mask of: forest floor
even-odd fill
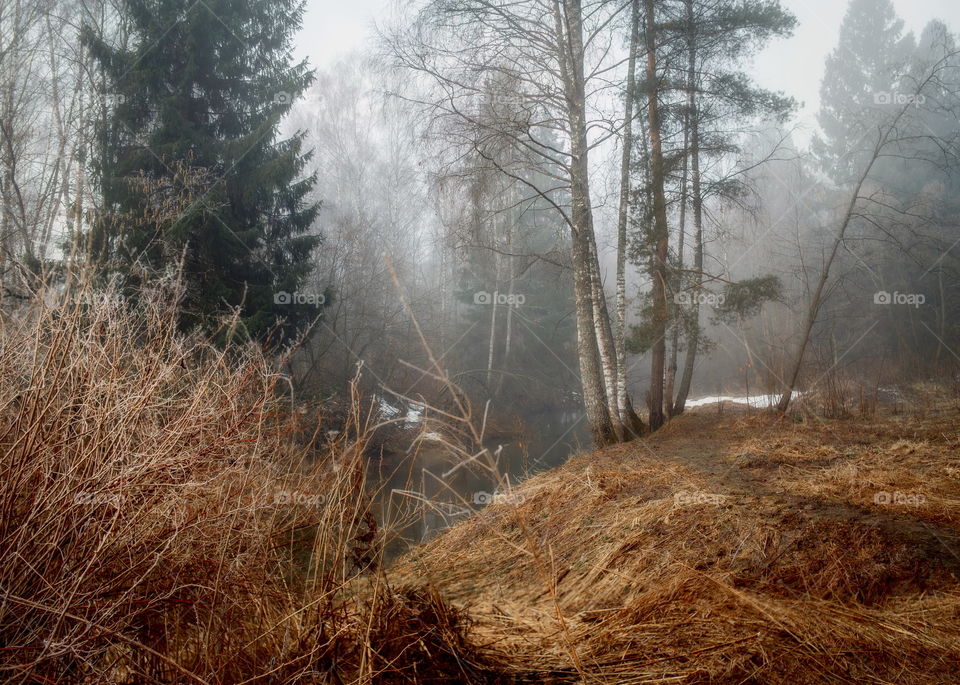
[[[389,574],[395,587],[430,593],[438,605],[452,608],[463,631],[457,656],[465,664],[463,681],[644,682],[883,683],[960,682],[960,425],[960,409],[955,401],[923,412],[837,420],[810,417],[795,421],[759,411],[718,414],[716,406],[691,411],[648,438],[581,455],[518,486],[509,501],[492,505],[400,559]]]

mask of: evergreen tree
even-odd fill
[[[656,100],[663,110],[661,138],[673,142],[673,148],[664,150],[667,191],[673,196],[677,227],[667,277],[669,330],[659,330],[654,302],[642,300],[638,325],[632,326],[627,349],[641,354],[657,342],[670,337],[670,356],[664,376],[664,409],[668,417],[683,412],[698,354],[710,343],[702,334],[700,299],[706,294],[704,286],[705,202],[740,198],[748,191],[738,177],[738,164],[732,170],[716,161],[742,157],[741,143],[748,125],[758,120],[782,122],[793,109],[794,102],[781,94],[758,87],[742,70],[743,63],[772,39],[790,35],[796,19],[775,0],[679,0],[659,4],[653,27],[660,48],[656,79],[647,78],[646,88],[657,87]],[[648,203],[636,202],[635,237],[632,257],[636,263],[652,265],[653,239]],[[640,138],[641,183],[635,191],[639,199],[648,196],[653,175],[648,146]],[[681,333],[686,350],[682,375],[677,382]],[[688,209],[692,226],[692,245],[686,244]],[[745,288],[742,293],[755,293],[761,302],[765,295],[763,290]],[[685,250],[693,249],[693,264],[684,262]],[[648,267],[652,281],[659,278],[654,268]]]
[[[309,154],[302,151],[303,132],[279,140],[280,120],[314,78],[304,62],[292,63],[291,44],[302,18],[304,0],[122,0],[131,34],[126,48],[114,47],[88,29],[83,36],[105,76],[111,109],[103,120],[96,168],[105,208],[90,237],[90,249],[103,272],[117,273],[131,293],[142,281],[174,268],[182,258],[186,289],[182,306],[182,326],[212,326],[227,308],[240,308],[242,324],[250,336],[264,341],[282,323],[274,342],[317,314],[316,296],[305,304],[292,297],[310,271],[310,257],[321,238],[308,233],[319,207],[307,199],[316,176],[300,177]],[[163,203],[180,198],[176,213],[157,212],[157,195]]]
[[[913,35],[903,35],[903,22],[896,14],[890,0],[852,0],[840,28],[838,45],[827,58],[820,93],[820,108],[817,119],[823,134],[813,140],[813,149],[825,171],[838,183],[849,182],[863,166],[863,157],[869,154],[876,128],[890,115],[890,101],[896,99],[898,78],[913,49]]]
[[[872,355],[881,350],[884,355],[920,365],[941,355],[952,334],[949,307],[958,280],[949,253],[955,242],[956,207],[950,207],[958,169],[956,120],[958,71],[954,38],[941,22],[932,22],[922,33],[918,47],[911,34],[903,35],[903,25],[889,0],[852,0],[841,27],[838,44],[828,59],[821,89],[821,107],[818,117],[822,133],[812,144],[824,174],[832,179],[832,202],[839,212],[848,207],[846,219],[841,218],[843,252],[838,254],[834,271],[840,271],[848,297],[815,303],[820,320],[844,322],[843,331],[821,327],[811,335],[813,343],[853,349],[859,331],[874,322]],[[906,308],[862,306],[876,303],[875,293],[897,292],[921,294],[926,305]]]

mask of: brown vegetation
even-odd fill
[[[322,450],[302,438],[309,416],[290,411],[281,377],[255,348],[224,350],[176,332],[172,292],[143,293],[133,310],[118,294],[77,287],[36,297],[28,309],[3,319],[0,336],[0,677],[5,682],[39,683],[300,682],[386,682],[407,673],[468,669],[458,654],[463,626],[434,594],[409,592],[395,596],[385,588],[378,572],[381,533],[369,510],[361,456],[368,427],[355,412],[346,437]],[[361,576],[371,580],[363,597],[347,588]]]
[[[808,419],[795,423],[770,415],[711,416],[708,409],[676,420],[645,442],[607,448],[529,480],[517,492],[521,505],[497,504],[412,553],[396,571],[403,577],[430,580],[446,598],[467,605],[478,624],[476,638],[496,643],[518,673],[537,673],[542,679],[587,682],[947,682],[960,655],[960,526],[956,406],[931,418],[901,417],[842,422]]]
[[[960,651],[958,436],[954,403],[932,404],[916,415],[879,416],[843,421],[701,410],[672,421],[651,438],[579,456],[559,469],[533,477],[508,497],[384,569],[382,551],[390,536],[374,518],[364,478],[363,451],[374,428],[356,397],[348,426],[332,444],[305,439],[321,418],[290,409],[281,377],[255,348],[226,351],[173,330],[175,298],[164,292],[144,293],[137,306],[85,289],[55,293],[2,323],[0,366],[0,584],[0,667],[7,682],[119,682],[476,683],[497,682],[924,682],[949,680]]]

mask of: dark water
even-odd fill
[[[414,443],[407,453],[371,460],[368,467],[368,485],[374,492],[379,521],[392,533],[386,556],[393,557],[404,552],[410,545],[424,541],[494,500],[509,497],[509,487],[539,472],[563,464],[573,453],[590,444],[589,430],[580,412],[560,412],[526,417],[524,423],[528,428],[522,433],[488,439],[484,444],[493,459],[483,456],[466,465],[444,446],[430,441]]]

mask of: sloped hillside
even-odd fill
[[[573,682],[809,682],[908,683],[951,682],[960,659],[960,442],[955,407],[933,415],[833,422],[814,420],[796,423],[765,415],[717,416],[709,409],[683,417],[649,439],[580,456],[560,468],[532,478],[509,497],[412,552],[394,569],[393,582],[429,583],[444,600],[465,609],[474,623],[470,639],[494,653],[516,679]]]

